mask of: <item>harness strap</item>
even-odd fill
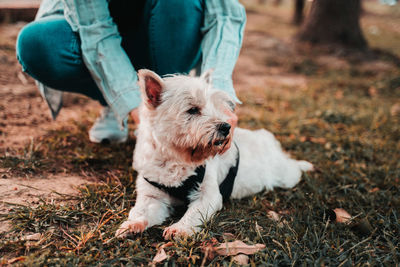
[[[237,153],[236,164],[230,168],[228,173],[226,177],[219,187],[224,202],[228,200],[229,200],[230,197],[232,192],[235,179],[237,175],[240,160],[240,156],[239,149],[236,143],[234,143],[237,149]]]
[[[183,182],[179,187],[170,187],[151,181],[144,177],[145,180],[154,186],[168,194],[176,198],[181,200],[186,203],[190,203],[189,195],[192,191],[197,189],[199,184],[201,184],[204,178],[205,172],[205,166],[200,166],[195,169],[196,174],[191,176],[184,181]]]
[[[190,202],[189,196],[192,191],[196,190],[203,181],[205,173],[206,167],[203,165],[196,168],[196,174],[191,176],[183,181],[182,185],[175,187],[169,187],[150,180],[145,177],[144,178],[147,182],[168,194],[178,199],[182,200],[185,204],[189,204]],[[240,154],[239,149],[236,143],[234,143],[237,149],[237,153],[236,164],[230,168],[226,177],[220,185],[219,188],[221,194],[224,202],[229,200],[232,192],[235,179],[237,175],[240,159]]]

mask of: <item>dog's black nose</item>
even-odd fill
[[[222,123],[218,125],[218,129],[219,133],[221,133],[224,137],[228,135],[230,131],[231,127],[231,125],[227,123]]]

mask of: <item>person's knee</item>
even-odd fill
[[[32,22],[24,27],[20,32],[17,39],[16,48],[16,52],[17,58],[22,66],[24,71],[30,72],[30,71],[35,69],[37,65],[39,65],[41,61],[40,59],[42,56],[37,52],[43,49],[36,49],[42,45],[40,42],[41,38],[39,37],[38,30],[38,26],[36,22]]]
[[[76,51],[70,51],[73,43],[71,39],[74,38],[73,33],[68,24],[65,20],[46,20],[33,22],[24,27],[19,34],[16,45],[17,57],[25,72],[26,72],[34,78],[47,85],[57,88],[59,83],[62,83],[66,76],[70,76],[69,73],[74,71],[73,64],[78,60]]]

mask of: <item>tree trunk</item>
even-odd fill
[[[359,23],[361,7],[360,0],[314,0],[311,7],[310,13],[308,17],[296,37],[299,40],[309,42],[313,44],[338,44],[344,46],[361,49],[366,48],[367,44],[363,36]]]
[[[303,0],[294,0],[295,5],[294,12],[293,20],[293,24],[298,25],[300,25],[302,22],[304,17],[303,14],[304,7],[305,1]]]

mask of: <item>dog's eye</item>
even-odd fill
[[[194,107],[190,108],[188,111],[187,109],[187,113],[191,114],[192,115],[200,114],[200,109],[197,107]]]

